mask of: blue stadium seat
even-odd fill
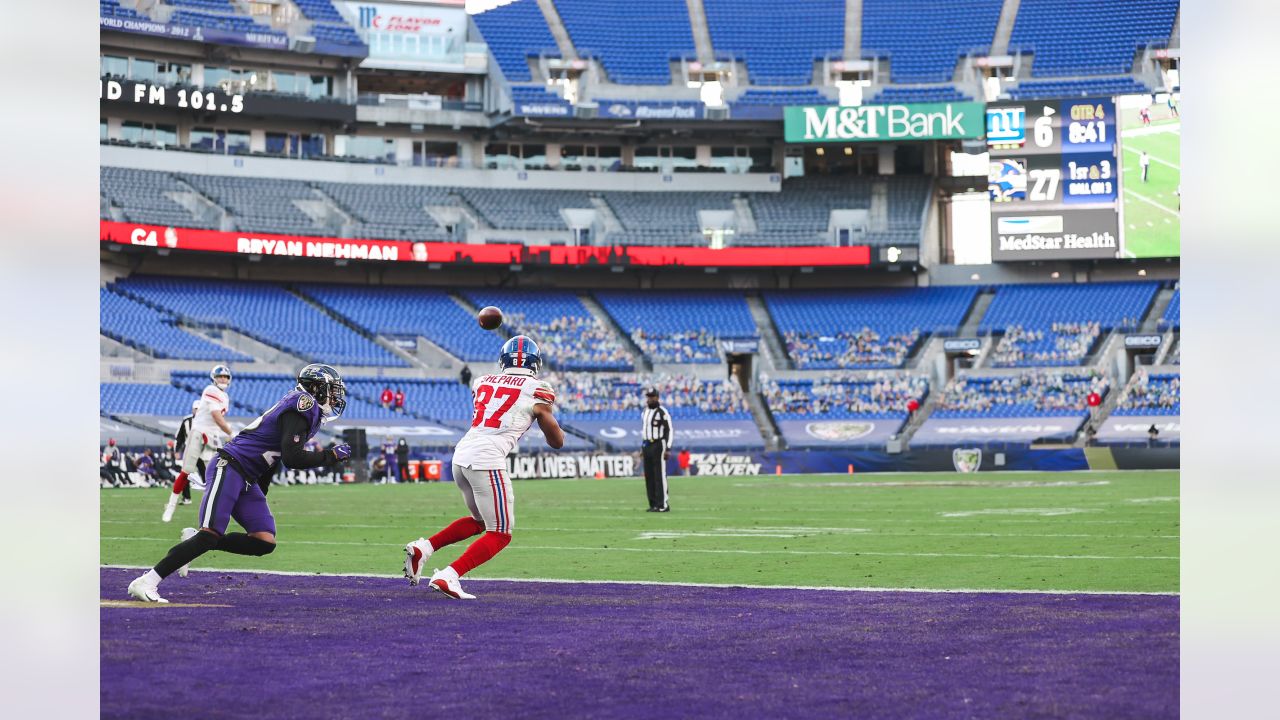
[[[503,337],[479,327],[475,318],[441,290],[425,288],[393,287],[376,288],[355,286],[309,284],[298,286],[301,292],[349,320],[368,333],[398,336],[423,336],[457,357],[470,362],[496,362]]]
[[[781,86],[810,85],[814,74],[814,61],[840,55],[844,45],[845,1],[841,0],[810,0],[806,2],[779,3],[773,0],[704,0],[711,43],[719,57],[730,56],[745,60],[751,84]]]
[[[598,58],[612,82],[620,84],[667,85],[671,83],[670,60],[696,56],[686,2],[682,0],[646,0],[642,3],[631,0],[556,0],[555,5],[579,56]]]
[[[100,17],[112,17],[122,19],[136,19],[145,17],[128,8],[122,7],[117,0],[100,0]]]
[[[942,86],[891,86],[883,88],[870,100],[870,104],[923,103],[973,101],[970,95],[961,92],[952,85]]]
[[[609,314],[647,356],[657,363],[718,363],[721,357],[719,342],[721,338],[758,338],[758,332],[743,296],[721,292],[649,292],[605,291],[595,293],[595,297]]]
[[[516,0],[511,3],[494,8],[472,17],[489,47],[490,52],[509,82],[530,82],[532,78],[527,59],[529,56],[544,55],[551,57],[559,57],[559,50],[536,0]]]
[[[145,276],[132,276],[115,282],[111,289],[194,323],[234,329],[259,341],[313,362],[325,362],[337,366],[356,365],[406,366],[406,362],[367,338],[353,331],[279,286],[265,283],[238,282]]]
[[[967,54],[987,55],[993,38],[1004,0],[968,0],[961,2],[940,3],[935,0],[864,0],[862,19],[862,59],[889,58],[891,79],[895,83],[913,83],[946,82],[951,80],[960,57]]]
[[[992,356],[993,365],[997,367],[1023,367],[1079,364],[1087,355],[1103,332],[1116,328],[1136,328],[1153,300],[1159,284],[1146,282],[1113,283],[1029,285],[1003,286],[997,289],[992,303],[979,326],[980,332],[1004,332]]]
[[[195,393],[167,384],[121,383],[100,383],[100,410],[101,414],[120,415],[156,415],[182,417],[190,413],[192,404],[197,397]],[[204,378],[207,385],[208,381],[207,374]]]
[[[1140,372],[1125,389],[1117,406],[1111,415],[1122,416],[1134,416],[1161,415],[1176,416],[1180,415],[1180,373],[1152,373]]]
[[[484,289],[463,291],[463,295],[477,307],[493,305],[503,309],[505,324],[515,332],[527,335],[539,343],[546,367],[559,370],[596,371],[630,369],[634,367],[629,354],[605,324],[593,316],[577,296],[570,292]]]
[[[592,208],[594,196],[608,203],[622,227],[605,238],[612,244],[706,246],[697,211],[733,209],[734,194],[723,192],[617,192],[595,193],[579,190],[530,190],[387,184],[319,182],[255,177],[183,175],[182,179],[227,210],[238,230],[331,238],[342,231],[354,238],[436,241],[456,239],[429,214],[428,207],[470,205],[492,227],[504,230],[567,231],[562,208]],[[745,246],[796,245],[831,245],[827,230],[832,209],[869,209],[872,192],[882,185],[887,209],[884,225],[871,228],[859,241],[874,246],[917,245],[932,182],[927,176],[894,175],[792,178],[785,181],[780,193],[745,193],[755,215],[757,231],[733,236],[731,244]],[[101,171],[103,197],[130,221],[180,227],[218,227],[220,213],[198,220],[170,196],[191,191],[169,173],[105,167]],[[298,208],[296,201],[319,201],[320,193],[340,207],[351,220],[340,228],[330,222],[318,222]]]
[[[1120,3],[1109,0],[1022,0],[1009,42],[1009,52],[1035,53],[1031,73],[1036,78],[1094,75],[1124,75],[1132,72],[1136,54],[1142,47],[1164,47],[1169,41],[1180,0],[1126,0]]]
[[[345,23],[345,19],[335,8],[330,0],[293,0],[306,18],[320,22]]]
[[[979,376],[963,375],[955,379],[946,389],[930,417],[941,419],[974,418],[1086,417],[1088,413],[1087,397],[1092,391],[1105,398],[1109,388],[1107,379],[1095,371],[1075,370],[1029,370],[1012,375]]]
[[[180,10],[170,16],[169,23],[179,25],[188,25],[231,32],[250,33],[281,38],[287,38],[286,34],[259,23],[247,16]],[[183,0],[183,3],[191,3],[205,10],[217,10],[211,6],[223,4],[205,0]],[[229,4],[224,4],[226,12],[235,12],[234,8]]]
[[[1035,99],[1045,99],[1151,93],[1151,89],[1143,83],[1130,76],[1114,78],[1095,78],[1076,80],[1052,81],[1023,81],[1008,90],[1009,97],[1016,100]]]
[[[766,305],[793,361],[802,369],[864,368],[899,368],[920,339],[931,333],[952,334],[960,326],[977,293],[977,288],[972,286],[852,290],[774,292],[764,293]]]
[[[658,387],[664,406],[673,412],[678,435],[680,421],[718,420],[750,420],[752,416],[740,387],[730,381],[706,381],[690,376],[657,374],[645,375],[613,373],[547,373],[546,378],[557,394],[557,414],[570,423],[576,420],[603,420],[636,423],[642,410],[644,388]]]
[[[905,422],[908,416],[907,403],[913,399],[922,404],[928,393],[928,379],[917,376],[878,374],[861,377],[837,374],[830,374],[820,379],[791,379],[768,382],[761,390],[772,415],[776,421],[815,419],[897,419]]]
[[[221,362],[252,362],[253,358],[212,342],[176,327],[174,316],[107,289],[100,289],[100,333],[157,358],[207,360]]]
[[[1161,329],[1170,328],[1180,330],[1180,288],[1174,290],[1175,291],[1159,323]]]

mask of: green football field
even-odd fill
[[[1180,255],[1180,199],[1177,193],[1180,185],[1180,120],[1165,116],[1168,112],[1161,106],[1152,106],[1153,120],[1150,127],[1142,128],[1134,116],[1122,115],[1123,179],[1123,216],[1126,257],[1167,257]],[[1142,181],[1139,159],[1143,150],[1151,157],[1147,182]]]
[[[574,579],[838,587],[1176,592],[1179,585],[1179,479],[1176,471],[1129,472],[839,475],[671,478],[669,514],[647,513],[641,479],[516,481],[516,528],[511,546],[472,575],[485,578]],[[463,514],[461,495],[451,483],[274,487],[269,495],[279,530],[277,551],[261,559],[214,552],[197,561],[196,567],[363,574],[400,574],[405,542],[430,533]],[[159,520],[167,490],[105,490],[101,494],[101,563],[115,565],[152,565],[175,543],[181,527],[194,523],[197,505],[183,506],[170,525]],[[462,544],[441,550],[428,564],[440,567],[458,557]]]

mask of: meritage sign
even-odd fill
[[[976,102],[847,106],[793,106],[784,109],[785,142],[841,142],[907,140],[967,139],[984,137],[985,128],[984,105]]]

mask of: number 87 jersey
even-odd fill
[[[529,370],[522,368],[508,368],[501,373],[482,376],[472,382],[474,413],[470,428],[455,448],[452,464],[479,470],[494,470],[505,469],[507,456],[517,448],[519,438],[525,433],[532,423],[534,406],[540,403],[553,405],[555,400],[554,392],[548,383],[537,378]]]

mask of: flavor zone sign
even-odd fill
[[[233,232],[127,223],[102,220],[99,227],[101,244],[243,254],[378,261],[489,264],[511,265],[516,264],[581,266],[786,267],[859,266],[870,265],[870,249],[866,246],[843,247],[725,248],[601,246],[537,246],[514,243],[482,244],[352,239]]]

